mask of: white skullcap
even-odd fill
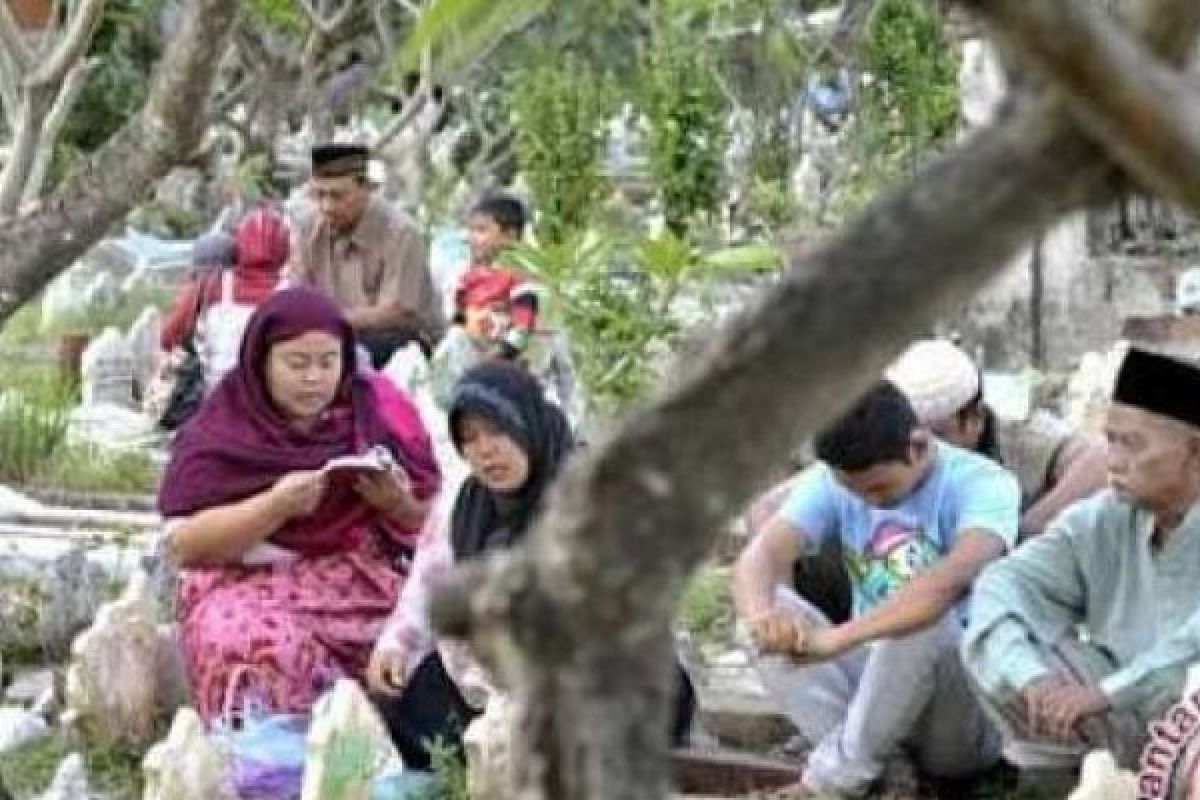
[[[944,421],[962,409],[978,396],[980,389],[980,373],[970,357],[961,349],[947,340],[930,339],[916,342],[885,371],[885,377],[907,396],[920,422],[928,424]]]

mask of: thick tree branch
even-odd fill
[[[81,0],[71,17],[65,31],[48,59],[38,67],[31,79],[34,84],[55,86],[62,82],[71,68],[83,59],[102,16],[107,0]]]
[[[1200,212],[1200,96],[1181,73],[1167,68],[1102,7],[1077,0],[1022,0],[1020,6],[999,0],[967,0],[966,4],[983,13],[1006,43],[1053,81],[1058,94],[1081,126],[1103,143],[1116,160],[1149,189]],[[1194,25],[1200,18],[1200,3],[1189,9]]]
[[[0,228],[0,322],[6,319],[119,221],[174,164],[192,152],[202,135],[215,69],[230,34],[239,4],[234,0],[190,0],[185,4],[182,24],[156,69],[156,78],[143,109],[48,196],[37,212],[7,220]]]

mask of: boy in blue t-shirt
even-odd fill
[[[734,574],[734,598],[759,652],[758,666],[765,683],[813,747],[803,782],[811,791],[861,795],[881,778],[887,760],[906,751],[926,773],[936,777],[958,778],[990,766],[999,756],[998,740],[972,694],[956,651],[963,627],[962,604],[981,569],[1007,552],[1016,542],[1020,498],[1016,478],[989,459],[943,443],[919,425],[909,402],[892,384],[879,383],[817,438],[816,453],[821,462],[802,475],[780,513],[739,557]],[[854,615],[836,627],[788,586],[794,563],[828,537],[840,538],[854,590]]]

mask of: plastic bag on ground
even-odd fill
[[[208,735],[198,714],[192,708],[182,708],[176,715],[168,736],[150,749],[143,761],[145,784],[144,800],[239,800],[232,786],[229,772],[230,762],[229,753]]]
[[[240,729],[219,733],[219,741],[230,753],[230,775],[232,784],[240,800],[295,800],[300,797],[304,776],[308,722],[306,717],[294,715],[268,715],[249,718]]]
[[[385,726],[361,688],[354,681],[342,679],[316,703],[308,739],[308,752],[301,800],[373,800],[375,779],[402,771],[403,767]]]

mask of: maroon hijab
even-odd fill
[[[366,378],[358,372],[354,332],[333,303],[322,294],[306,287],[279,291],[258,308],[247,324],[237,367],[227,374],[190,422],[178,434],[160,492],[159,508],[164,517],[180,517],[245,499],[268,488],[288,472],[318,469],[331,458],[364,451],[375,444],[387,445],[419,486],[427,480],[428,458],[410,457],[382,419]],[[343,375],[333,404],[311,430],[299,430],[289,424],[272,402],[266,380],[266,358],[274,345],[317,330],[340,338],[342,345]],[[371,525],[382,521],[348,484],[331,483],[316,513],[292,522],[271,537],[273,542],[308,555],[318,555],[357,546]]]

